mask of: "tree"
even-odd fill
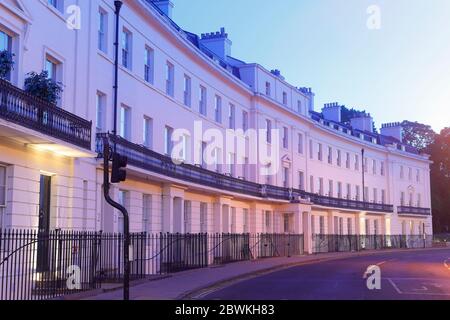
[[[403,142],[412,146],[416,148],[420,151],[425,150],[428,146],[432,144],[436,136],[436,134],[431,127],[431,126],[416,122],[412,122],[406,120],[402,122],[403,132]]]
[[[346,124],[350,125],[350,120],[355,117],[362,113],[366,113],[366,111],[364,109],[363,111],[357,110],[353,108],[349,109],[347,107],[343,106],[342,105],[341,112],[341,121]],[[377,130],[374,122],[373,127],[373,132],[375,133],[378,131]]]
[[[25,91],[39,98],[54,104],[56,104],[60,97],[63,90],[62,84],[51,79],[49,79],[47,71],[43,71],[39,74],[32,72],[27,74],[27,78],[25,80]]]
[[[5,79],[7,76],[13,68],[14,66],[14,61],[13,59],[15,55],[5,50],[4,51],[0,51],[0,78]]]
[[[440,134],[436,135],[434,141],[429,146],[426,151],[431,155],[431,159],[433,162],[431,165],[431,192],[433,215],[433,224],[435,232],[450,232],[450,127],[449,127],[442,130]]]

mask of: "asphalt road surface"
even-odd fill
[[[450,249],[427,250],[400,252],[384,252],[376,255],[355,257],[340,260],[320,262],[291,268],[236,283],[228,287],[207,293],[197,299],[208,300],[335,300],[339,299],[350,300],[423,300],[435,299],[440,300],[450,300]],[[379,265],[381,272],[381,290],[369,290],[364,275],[370,265]]]

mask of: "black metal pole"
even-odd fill
[[[113,131],[113,135],[116,136],[117,134],[117,126],[118,104],[118,80],[119,58],[119,33],[120,15],[120,11],[123,4],[122,1],[117,0],[114,2],[115,8],[116,24],[115,29],[116,27],[115,34],[115,40],[114,44],[115,48],[115,57],[114,80],[114,112]],[[116,151],[116,144],[114,141],[114,151]]]
[[[365,189],[365,161],[364,157],[365,153],[365,149],[363,149],[361,150],[362,158],[362,188],[363,202],[367,201],[366,200]]]
[[[123,300],[129,300],[129,283],[130,267],[129,254],[130,244],[129,221],[129,215],[125,207],[116,202],[110,197],[109,193],[110,189],[109,176],[109,170],[110,148],[108,138],[104,138],[103,141],[104,179],[103,187],[104,191],[104,196],[107,203],[118,210],[123,214],[124,220],[124,273],[123,296]]]

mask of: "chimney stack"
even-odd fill
[[[370,113],[369,113],[362,112],[357,115],[354,118],[350,119],[351,126],[355,129],[357,129],[363,131],[373,132],[373,119]]]
[[[228,35],[225,31],[225,28],[222,27],[219,32],[206,33],[201,35],[200,43],[219,57],[224,60],[227,60],[227,57],[231,55],[231,50],[232,42],[228,39]]]
[[[403,130],[402,126],[400,122],[393,122],[395,123],[390,123],[382,124],[381,130],[380,131],[381,135],[388,136],[395,138],[401,142],[403,141]]]
[[[340,103],[334,102],[336,103],[331,103],[325,104],[323,110],[322,108],[322,113],[324,117],[325,120],[329,120],[337,122],[341,122],[341,112],[342,106],[338,104]]]
[[[174,6],[174,4],[169,0],[153,0],[153,2],[165,15],[171,19],[172,19],[172,13]]]

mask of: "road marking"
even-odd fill
[[[443,285],[435,281],[448,281],[448,279],[440,279],[418,278],[386,278],[394,288],[398,294],[403,295],[415,295],[438,296],[450,296],[450,292],[436,292],[430,291],[430,287],[435,287],[439,289],[443,287]],[[415,282],[424,281],[430,281],[430,283],[422,283],[422,288],[412,288],[405,291],[400,290],[399,286],[394,281],[411,281]]]
[[[383,261],[378,263],[375,265],[380,266],[386,263],[388,261]]]
[[[422,286],[422,288],[416,289],[412,289],[415,291],[419,291],[417,292],[423,291],[421,292],[426,291],[428,291],[428,288],[426,286]]]
[[[448,262],[450,259],[450,258],[446,259],[444,262],[444,266],[449,270],[450,270],[450,266],[449,266]]]
[[[402,292],[397,286],[392,279],[388,278],[387,280],[388,280],[397,292],[399,294],[403,294]]]

